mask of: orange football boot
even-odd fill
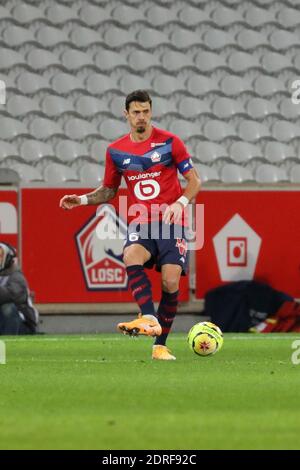
[[[129,334],[127,335],[133,336],[144,335],[153,337],[154,336],[160,336],[162,332],[162,329],[157,319],[152,315],[143,315],[139,312],[138,318],[132,321],[119,323],[117,326],[118,330],[124,334]]]
[[[152,351],[152,359],[161,360],[176,360],[176,358],[174,355],[170,354],[171,352],[166,346],[162,345],[154,345]]]

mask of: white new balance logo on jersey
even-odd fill
[[[128,164],[129,164],[131,160],[129,159],[131,158],[128,158],[123,160],[123,165]]]

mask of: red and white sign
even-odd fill
[[[288,191],[280,190],[222,191],[215,190],[211,191],[202,191],[197,198],[197,203],[205,204],[205,240],[204,247],[196,252],[196,298],[203,298],[208,290],[232,281],[255,279],[259,281],[269,283],[272,287],[290,294],[296,298],[300,298],[300,219],[299,215],[300,191],[292,190]]]

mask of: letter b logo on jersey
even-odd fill
[[[160,192],[160,186],[158,182],[157,181],[148,179],[149,180],[140,181],[136,184],[134,188],[134,192],[137,198],[141,200],[145,200],[152,199],[156,198]]]

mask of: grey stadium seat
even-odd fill
[[[226,75],[220,82],[220,86],[219,88],[222,92],[223,93],[228,96],[238,96],[244,93],[253,93],[253,91],[251,83],[247,78],[234,75]]]
[[[110,91],[120,91],[116,79],[113,77],[109,77],[109,76],[96,73],[94,73],[89,75],[85,81],[85,83],[87,91],[93,95],[102,95]]]
[[[273,31],[269,37],[269,41],[272,47],[277,50],[280,51],[284,51],[289,49],[293,47],[299,47],[299,40],[298,36],[294,33],[289,32],[284,30],[280,30],[278,29],[274,31]]]
[[[178,72],[183,68],[187,67],[194,68],[195,66],[192,58],[186,54],[185,54],[181,52],[173,51],[169,51],[164,53],[163,53],[161,57],[161,63],[168,73],[169,72],[173,73]]]
[[[255,79],[254,84],[253,82],[255,92],[259,95],[263,97],[271,97],[278,93],[283,94],[283,93],[287,95],[288,91],[283,81],[274,77],[261,75]]]
[[[300,183],[300,164],[296,164],[298,165],[294,165],[290,170],[290,182],[293,183]]]
[[[110,12],[106,10],[100,6],[97,6],[90,3],[83,3],[83,5],[78,14],[80,18],[87,26],[92,27],[98,26],[103,24],[104,23],[109,20],[111,20]]]
[[[212,15],[211,15],[214,22],[214,23],[220,27],[226,27],[235,24],[244,24],[246,23],[242,15],[238,10],[230,8],[223,6],[219,6],[213,11]]]
[[[91,158],[97,162],[105,162],[106,154],[107,147],[109,146],[111,142],[104,140],[97,140],[91,145],[90,150],[90,154]]]
[[[89,153],[85,144],[81,143],[71,140],[62,140],[56,145],[55,149],[57,157],[63,162],[70,163],[74,162],[77,158],[89,158]]]
[[[293,28],[300,25],[300,11],[293,8],[291,8],[283,7],[278,13],[277,17],[278,21],[282,26],[284,28]]]
[[[124,135],[128,133],[129,131],[127,124],[118,120],[114,119],[105,119],[98,128],[100,133],[102,137],[103,138],[109,141],[111,141],[115,140]]]
[[[22,182],[43,181],[43,177],[40,171],[36,168],[31,165],[26,164],[16,163],[10,167],[16,171],[17,171]]]
[[[199,8],[189,5],[187,5],[181,9],[178,13],[178,18],[181,23],[186,27],[188,28],[193,26],[205,24],[205,23],[212,24],[212,21],[208,12],[207,13],[204,9],[197,7]]]
[[[275,183],[284,181],[288,181],[288,177],[286,171],[282,168],[280,168],[274,165],[267,164],[263,164],[257,167],[255,174],[255,178],[258,183]]]
[[[21,156],[25,161],[29,162],[33,162],[35,163],[47,158],[55,159],[55,153],[51,145],[47,143],[37,140],[29,139],[25,139],[27,140],[23,141],[20,147],[20,152]]]
[[[9,113],[14,117],[23,117],[30,113],[42,114],[37,100],[20,95],[13,95],[8,99],[6,107]]]
[[[228,60],[228,65],[231,70],[235,73],[240,74],[238,73],[243,73],[250,70],[251,69],[261,69],[262,67],[261,66],[258,58],[252,54],[245,52],[240,51],[238,52],[234,52],[229,55]]]
[[[57,4],[55,4],[50,6],[45,10],[46,18],[53,24],[62,25],[70,21],[78,21],[79,19],[76,9],[72,8],[63,5]]]
[[[152,107],[154,119],[161,118],[169,114],[178,114],[176,104],[174,100],[161,97],[156,97],[154,102],[152,105]]]
[[[169,8],[166,8],[159,6],[156,5],[149,8],[146,13],[146,17],[148,21],[151,25],[154,25],[159,28],[164,25],[166,25],[171,22],[178,22],[178,20],[177,11],[173,10]]]
[[[275,102],[261,98],[253,98],[248,101],[246,108],[249,115],[254,119],[263,119],[269,116],[277,116],[277,118],[280,114]]]
[[[220,68],[228,68],[225,59],[220,55],[219,54],[207,51],[200,51],[195,55],[194,59],[196,66],[200,69],[202,73],[208,72],[212,72]]]
[[[70,34],[70,38],[73,44],[74,44],[79,48],[87,48],[92,45],[101,44],[105,43],[100,33],[90,28],[84,27],[78,27],[78,26],[73,29],[72,30]]]
[[[228,160],[229,156],[225,146],[223,146],[214,142],[206,141],[201,141],[196,145],[195,152],[195,156],[197,160],[203,163],[211,164],[218,160]]]
[[[175,119],[171,124],[169,128],[172,133],[179,135],[184,140],[186,140],[193,137],[198,137],[202,136],[201,125],[197,123],[189,122],[187,120],[183,119]]]
[[[18,158],[19,158],[19,153],[16,147],[16,146],[11,143],[1,140],[0,143],[0,163],[1,163],[7,158],[13,157]]]
[[[197,75],[193,75],[187,80],[187,84],[186,85],[187,89],[192,95],[197,96],[205,97],[207,94],[212,93],[218,93],[220,92],[220,88],[218,82],[212,77],[201,76]]]
[[[248,24],[252,27],[257,28],[261,26],[264,26],[268,24],[275,24],[278,22],[277,21],[274,14],[272,10],[268,9],[261,8],[254,6],[247,8],[245,15],[245,19]]]
[[[204,125],[203,129],[205,137],[209,140],[217,142],[229,138],[236,138],[236,132],[233,126],[232,125],[220,120],[210,120]]]
[[[292,64],[291,60],[287,55],[281,54],[274,52],[270,52],[263,55],[261,61],[266,73],[271,73],[275,74],[280,72],[281,71],[285,71],[288,69],[292,69],[294,68]]]
[[[65,133],[70,139],[77,140],[82,140],[89,137],[94,136],[99,136],[99,133],[95,125],[83,119],[77,118],[71,118],[65,123],[64,128]]]
[[[186,49],[193,46],[202,44],[203,42],[200,32],[188,31],[185,29],[176,28],[171,34],[170,36],[170,40],[172,44],[173,45],[178,49],[183,50],[181,49]]]
[[[41,103],[41,108],[45,114],[52,118],[57,118],[61,117],[64,113],[75,113],[74,107],[72,101],[71,101],[60,96],[52,95],[48,95],[44,97]]]
[[[78,77],[74,74],[64,73],[59,72],[52,77],[51,82],[52,87],[55,92],[61,95],[67,95],[76,91],[86,92],[86,87],[82,78]]]
[[[9,20],[10,21],[12,20],[12,16],[9,10],[3,6],[0,6],[0,19],[1,21],[5,21]]]
[[[134,74],[125,74],[120,78],[119,85],[119,86],[122,92],[126,95],[132,90],[142,89],[151,90],[151,84],[147,77],[144,77],[138,76]]]
[[[126,5],[120,5],[113,9],[112,13],[111,14],[112,19],[125,26],[130,25],[135,22],[144,21],[142,22],[146,21],[146,20],[143,9],[139,9]]]
[[[125,29],[115,27],[111,27],[105,32],[104,37],[104,41],[106,45],[107,46],[111,48],[117,48],[130,44],[135,44],[136,42],[135,35],[132,31],[128,30],[123,30]]]
[[[226,164],[222,167],[221,172],[221,178],[222,182],[227,183],[240,183],[250,181],[254,181],[254,178],[252,172],[247,168],[245,168],[239,165],[233,164]]]
[[[42,49],[35,48],[30,51],[26,55],[26,59],[31,68],[37,71],[43,71],[51,67],[57,67],[62,68],[62,65],[59,59],[55,53]]]
[[[106,50],[102,49],[94,55],[94,62],[97,67],[101,70],[106,72],[111,71],[119,67],[124,67],[128,68],[128,63],[124,55],[110,50]]]
[[[283,117],[288,120],[295,120],[299,118],[300,116],[300,108],[299,104],[294,104],[292,101],[290,97],[289,98],[285,98],[280,102],[279,109]]]
[[[52,92],[52,87],[51,87],[47,78],[34,73],[26,72],[22,72],[16,79],[16,83],[17,87],[21,93],[25,94],[32,95],[38,94],[42,92]]]
[[[191,118],[195,118],[202,115],[207,115],[212,117],[213,115],[208,102],[197,98],[191,97],[185,97],[180,100],[178,107],[178,112],[183,116],[181,117],[189,119]]]
[[[71,42],[66,31],[63,30],[56,27],[48,26],[44,26],[39,28],[36,34],[37,41],[45,48],[52,48],[56,46],[62,44],[71,45]]]
[[[258,30],[246,29],[242,29],[237,35],[236,37],[237,43],[241,48],[248,51],[253,50],[258,47],[265,46],[269,43],[266,36],[262,33],[257,31]]]
[[[275,139],[283,142],[287,142],[287,143],[293,140],[294,139],[300,139],[300,130],[299,125],[294,124],[289,121],[282,120],[278,120],[273,124],[272,129],[272,134]]]
[[[234,37],[231,33],[217,29],[211,29],[205,33],[203,37],[205,45],[210,49],[213,50],[220,50],[224,48],[224,47],[228,47],[230,46],[232,47],[236,45],[236,41]]]
[[[257,142],[262,139],[269,138],[270,138],[270,132],[267,126],[258,122],[250,120],[244,120],[239,124],[238,129],[238,134],[241,139],[246,141],[249,142]]]
[[[35,21],[47,21],[44,12],[42,8],[35,7],[31,5],[27,5],[24,1],[16,6],[12,9],[12,15],[15,20],[20,24],[25,25],[25,24],[29,24]]]
[[[162,96],[168,96],[180,91],[184,92],[185,91],[185,87],[184,80],[180,78],[171,75],[161,74],[160,74],[155,76],[152,82],[152,87],[156,92],[158,94]]]
[[[61,54],[60,58],[63,65],[66,69],[70,72],[78,71],[86,67],[90,67],[95,68],[94,66],[92,57],[88,53],[80,51],[73,49],[67,49]]]
[[[207,165],[201,164],[195,164],[195,167],[200,177],[201,182],[204,183],[211,181],[220,181],[220,178],[216,169]]]
[[[275,141],[271,141],[266,144],[264,151],[264,155],[267,161],[272,164],[279,164],[283,163],[288,160],[292,160],[296,159],[296,154],[294,149],[291,145],[285,144],[281,142]]]
[[[251,160],[258,159],[263,159],[263,155],[259,146],[248,142],[241,141],[237,141],[230,146],[229,153],[232,159],[235,163],[240,164],[246,164],[251,162]]]
[[[79,170],[79,175],[81,182],[87,184],[87,186],[95,187],[99,186],[103,179],[104,175],[104,168],[102,165],[94,163],[84,163]]]
[[[125,107],[125,98],[122,96],[116,96],[110,101],[109,106],[110,112],[118,119],[122,118]]]
[[[18,137],[22,136],[26,136],[30,135],[25,124],[16,119],[6,117],[2,117],[1,119],[0,134],[0,139],[7,140],[11,140]]]
[[[38,42],[35,37],[32,31],[22,27],[12,25],[5,28],[2,34],[2,37],[8,48],[14,48],[22,46],[26,44],[30,44],[38,46]]]
[[[44,170],[44,175],[43,175],[46,182],[50,184],[60,184],[64,183],[68,181],[78,181],[79,179],[75,170],[65,165],[60,164],[56,163],[52,163],[48,165],[47,165]]]
[[[135,50],[130,53],[128,57],[128,63],[131,68],[135,71],[140,72],[145,71],[149,69],[154,67],[158,67],[161,68],[162,66],[160,62],[159,57],[151,53],[143,51],[137,50]]]
[[[165,45],[169,45],[170,41],[167,35],[167,34],[162,31],[152,28],[142,28],[137,34],[136,39],[136,43],[146,49],[154,49],[159,46]]]
[[[26,67],[27,65],[26,61],[21,53],[15,51],[11,49],[2,47],[1,49],[0,47],[0,70],[3,71],[7,70],[10,71],[13,67],[17,66],[21,66]]]
[[[105,102],[104,100],[99,99],[94,96],[81,96],[76,100],[75,104],[75,108],[78,114],[79,114],[83,117],[88,119],[93,117],[100,113],[108,112],[108,107]]]
[[[213,113],[220,119],[227,119],[236,116],[245,116],[246,112],[242,102],[231,98],[226,98],[222,97],[217,99],[213,102],[212,109]]]
[[[30,132],[36,139],[45,140],[49,139],[53,137],[62,136],[64,135],[63,131],[60,125],[53,121],[49,119],[45,118],[36,118],[30,122],[29,127]]]

